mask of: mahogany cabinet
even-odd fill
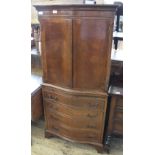
[[[112,38],[113,24],[116,6],[112,5],[34,5],[38,11],[38,14],[41,27],[41,46],[42,54],[43,76],[43,83],[42,87],[45,118],[45,137],[58,136],[68,140],[83,143],[93,144],[100,153],[103,149],[104,129],[107,103],[107,93],[110,71],[110,61],[112,42]]]

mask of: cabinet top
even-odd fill
[[[67,4],[69,3],[65,4],[61,4],[57,3],[59,4],[54,3],[52,4],[42,3],[40,4],[33,4],[33,5],[36,9],[38,11],[51,11],[53,9],[61,9],[66,10],[64,9],[75,10],[80,10],[78,11],[86,10],[90,10],[94,11],[92,10],[105,11],[116,11],[117,5],[109,4]]]

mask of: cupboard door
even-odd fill
[[[43,80],[44,82],[63,87],[72,87],[72,20],[70,19],[62,19],[58,18],[48,19],[48,18],[41,21],[41,36],[42,54],[43,60],[42,58],[43,68]]]
[[[74,49],[73,64],[74,69],[73,78],[73,86],[75,89],[94,90],[106,90],[107,85],[109,77],[109,71],[111,48],[112,30],[111,32],[112,25],[110,20],[106,19],[92,19],[89,18],[85,19],[74,19],[73,22],[73,51]]]

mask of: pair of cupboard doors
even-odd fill
[[[61,10],[45,11],[39,18],[41,26],[41,48],[42,54],[43,76],[43,82],[66,88],[78,90],[91,90],[106,91],[108,86],[110,69],[110,61],[112,41],[113,21],[114,13],[109,11],[90,11],[86,10],[78,11],[70,10],[72,11],[65,10],[59,9]],[[55,15],[54,11],[57,13]]]

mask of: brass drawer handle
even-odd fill
[[[49,99],[56,101],[57,99],[57,97],[55,96],[49,96]]]
[[[45,92],[44,92],[43,96],[46,98],[47,98],[54,101],[58,100],[58,98],[57,97]]]
[[[60,131],[59,130],[57,127],[53,126],[52,125],[52,129],[56,131]]]

